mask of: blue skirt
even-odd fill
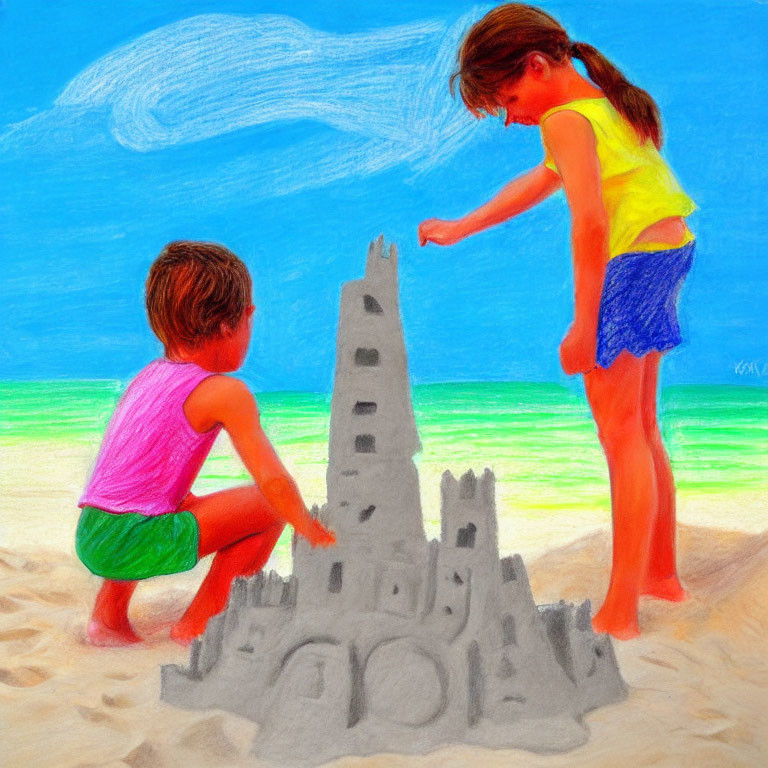
[[[608,368],[625,348],[638,358],[654,350],[664,352],[680,344],[682,340],[677,316],[676,303],[681,286],[692,265],[695,240],[679,248],[653,252],[628,252],[615,257],[607,263],[599,313],[596,363],[603,368]]]

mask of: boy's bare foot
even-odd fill
[[[646,581],[641,590],[641,595],[652,597],[673,602],[684,602],[689,596],[685,589],[684,589],[675,575],[667,578],[652,581],[650,580]]]
[[[87,636],[89,644],[104,647],[118,647],[141,642],[142,640],[133,630],[129,623],[118,629],[109,626],[99,621],[93,620],[89,622],[87,629]]]
[[[592,626],[595,633],[607,633],[620,640],[626,640],[635,638],[640,635],[639,625],[636,613],[632,616],[624,615],[620,612],[607,610],[604,605],[592,619]]]

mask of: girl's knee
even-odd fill
[[[663,440],[658,425],[654,419],[652,420],[643,420],[643,430],[646,440],[650,447],[654,448],[659,447],[663,447]]]
[[[654,407],[647,407],[642,409],[641,420],[644,433],[649,446],[654,447],[663,446],[663,441],[657,416],[656,411]]]
[[[634,415],[622,415],[617,418],[608,418],[597,422],[598,437],[601,444],[607,451],[618,449],[625,445],[641,440],[646,441],[646,436],[641,421]]]

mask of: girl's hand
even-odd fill
[[[588,373],[596,367],[596,334],[595,330],[572,325],[561,343],[559,350],[562,368],[567,375],[581,374]]]
[[[418,237],[420,246],[425,246],[428,242],[432,242],[438,245],[451,245],[462,239],[463,235],[460,226],[460,222],[433,218],[423,221],[418,228]]]

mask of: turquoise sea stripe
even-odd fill
[[[502,487],[499,494],[519,496],[521,507],[534,509],[543,495],[545,507],[579,507],[607,497],[607,472],[586,401],[558,385],[550,384],[483,382],[416,386],[413,393],[414,407],[424,451],[415,459],[423,471],[492,467]],[[733,491],[740,489],[764,489],[768,475],[768,389],[748,387],[684,386],[665,389],[661,397],[662,430],[670,452],[679,490]],[[6,444],[22,444],[27,441],[73,440],[97,444],[122,389],[118,381],[54,381],[50,382],[0,382],[0,440]],[[258,395],[263,426],[279,450],[320,479],[324,476],[330,415],[329,394],[273,392]],[[200,480],[216,487],[248,479],[238,460],[215,454],[205,463]]]

